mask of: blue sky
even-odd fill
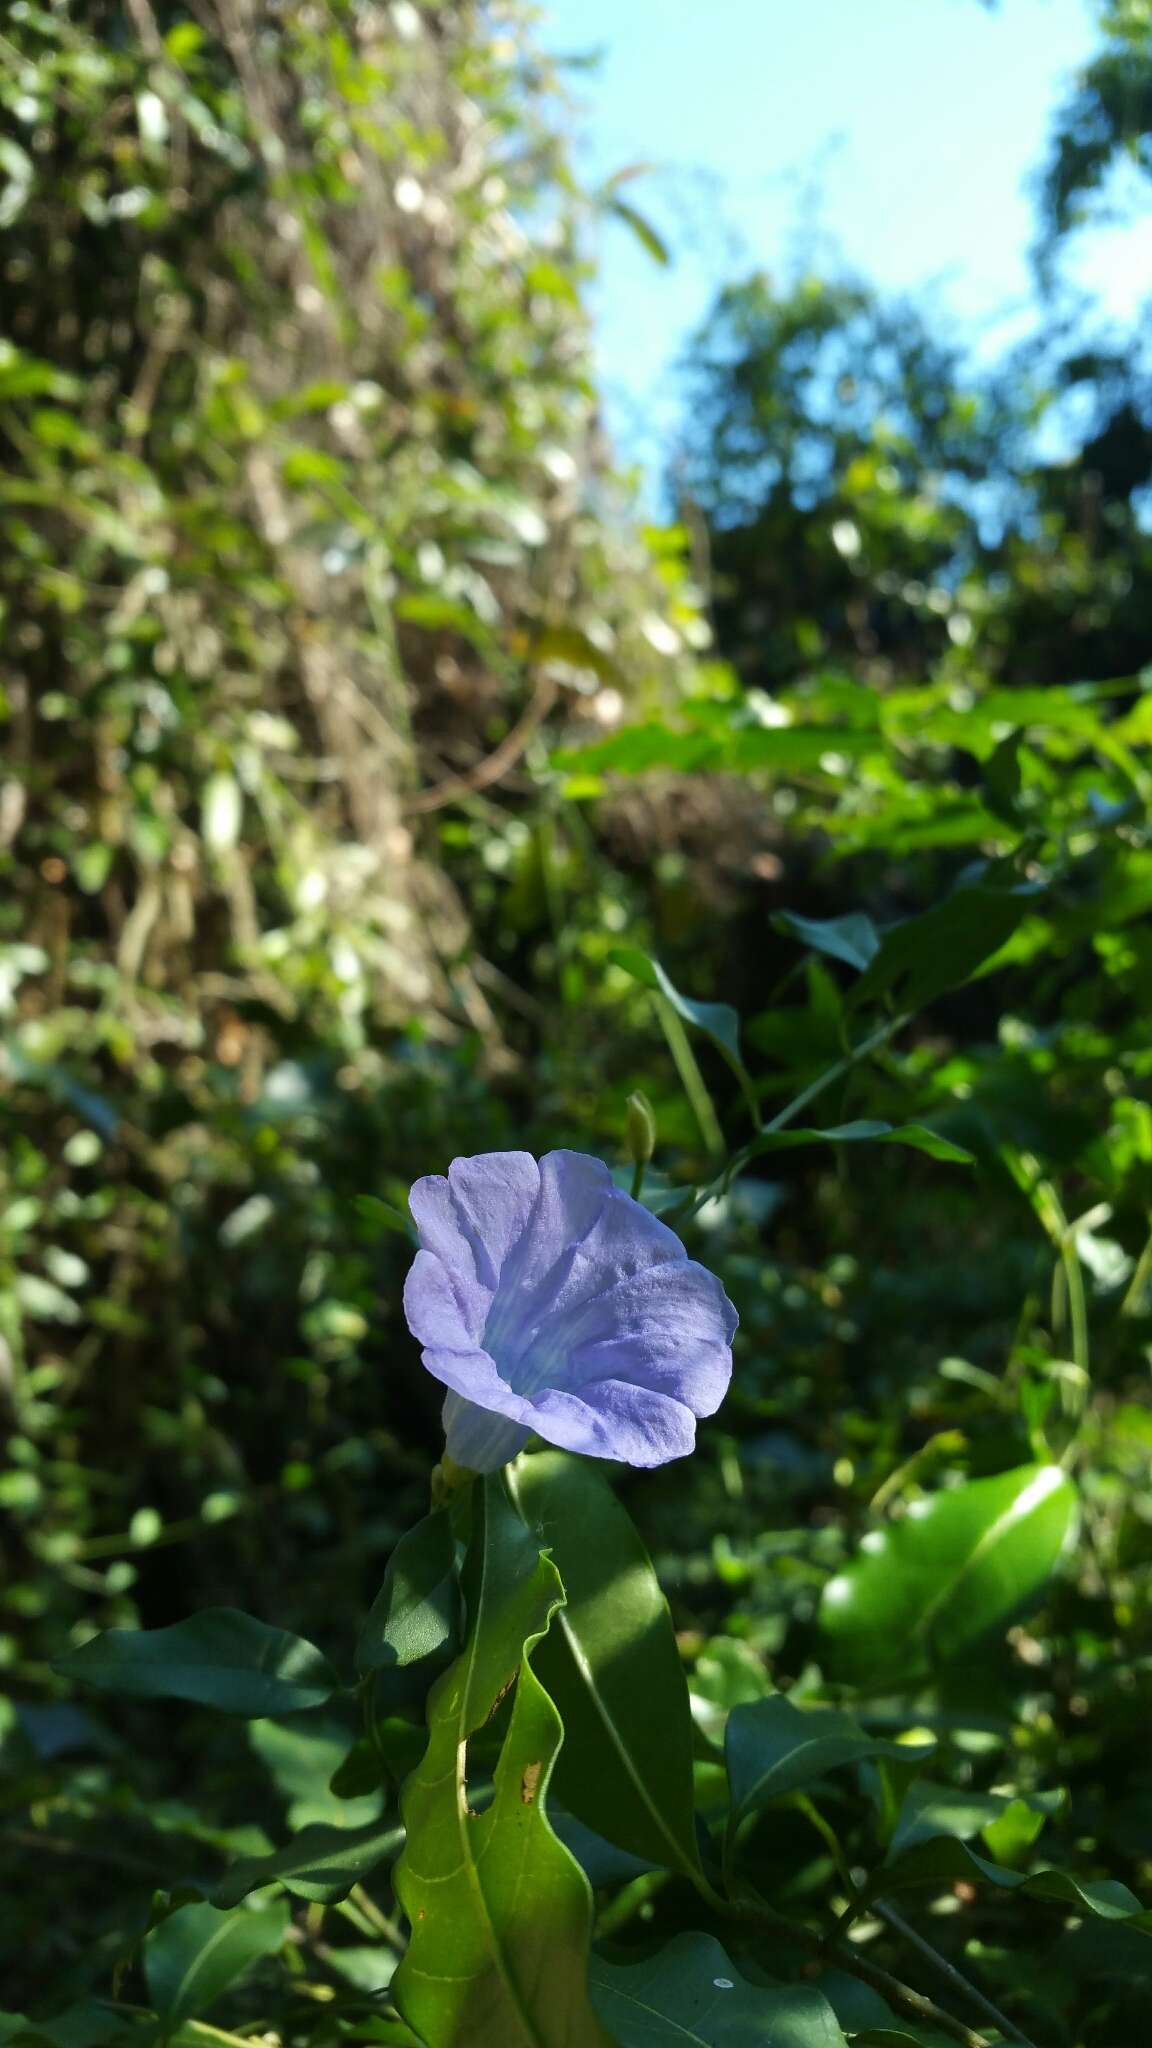
[[[786,274],[803,248],[832,268],[839,262],[885,286],[924,293],[984,352],[1023,332],[1035,316],[1027,254],[1036,223],[1028,186],[1043,156],[1050,117],[1076,70],[1099,46],[1093,0],[1001,0],[995,11],[967,0],[543,0],[540,29],[552,52],[602,51],[599,67],[571,81],[581,106],[579,161],[586,177],[600,178],[639,160],[654,167],[626,190],[673,247],[674,265],[662,272],[624,227],[604,228],[596,296],[601,374],[616,439],[628,455],[656,464],[676,411],[671,366],[720,284],[755,267]],[[1152,215],[1136,230],[1090,230],[1077,237],[1068,268],[1117,318],[1130,319],[1152,283]]]

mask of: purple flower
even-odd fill
[[[602,1161],[571,1151],[554,1151],[538,1162],[523,1152],[490,1153],[454,1161],[447,1175],[418,1179],[409,1197],[422,1242],[404,1288],[405,1313],[429,1371],[449,1388],[444,1407],[448,1455],[463,1467],[491,1472],[516,1455],[531,1431],[566,1450],[652,1467],[693,1450],[696,1418],[719,1408],[731,1376],[731,1342],[738,1319],[717,1278],[689,1257],[675,1234],[617,1186]]]

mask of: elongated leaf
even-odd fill
[[[250,1893],[278,1880],[292,1894],[313,1901],[332,1903],[343,1898],[378,1865],[396,1856],[403,1844],[403,1831],[394,1824],[375,1822],[364,1828],[353,1829],[321,1824],[308,1825],[285,1846],[266,1855],[243,1858],[232,1865],[215,1887],[213,1901],[220,1907],[234,1907]]]
[[[772,925],[812,949],[862,971],[869,966],[880,946],[880,936],[871,919],[863,913],[851,913],[831,919],[811,919],[784,910],[772,918]]]
[[[609,958],[642,985],[663,994],[681,1019],[703,1033],[717,1048],[729,1063],[742,1070],[738,1013],[730,1005],[694,1001],[681,994],[658,961],[637,947],[612,948]]]
[[[809,1787],[830,1771],[881,1757],[908,1763],[924,1756],[924,1746],[904,1746],[868,1736],[849,1714],[822,1707],[802,1709],[780,1694],[735,1708],[728,1719],[725,1742],[731,1801],[730,1826],[734,1832],[744,1818],[775,1798]]]
[[[1027,1873],[1001,1865],[975,1851],[961,1835],[973,1834],[987,1826],[995,1816],[983,1810],[991,1805],[1006,1807],[1010,1802],[970,1796],[959,1799],[944,1788],[919,1783],[910,1788],[884,1863],[872,1876],[867,1890],[873,1898],[898,1889],[926,1886],[945,1888],[957,1882],[980,1882],[1058,1904],[1108,1920],[1152,1920],[1127,1886],[1112,1879],[1085,1884],[1062,1870],[1048,1869]]]
[[[288,1902],[280,1900],[254,1911],[242,1907],[227,1913],[203,1902],[183,1906],[151,1930],[144,1942],[144,1968],[151,2000],[169,2029],[210,2009],[218,1998],[263,1958],[275,1953],[285,1941],[289,1924]]]
[[[888,995],[904,1010],[916,1011],[947,990],[962,985],[1007,942],[1027,914],[1035,910],[1040,892],[1032,883],[1008,887],[976,883],[959,888],[932,909],[883,932],[877,952],[852,991],[852,1000],[863,1003]]]
[[[280,1714],[321,1705],[338,1687],[338,1679],[325,1658],[309,1642],[229,1608],[209,1608],[175,1625],[150,1631],[111,1630],[58,1660],[55,1668],[64,1675],[109,1692],[131,1697],[181,1699],[249,1718]]]
[[[409,1840],[394,1876],[396,1891],[411,1924],[411,1942],[391,1987],[398,2010],[432,2048],[606,2048],[605,2037],[588,2000],[586,1976],[592,1900],[587,1879],[547,1823],[545,1801],[563,1730],[558,1712],[530,1665],[528,1653],[538,1644],[564,1597],[560,1576],[515,1511],[497,1474],[477,1483],[464,1583],[469,1629],[462,1655],[434,1687],[428,1706],[429,1740],[424,1758],[405,1785],[402,1807]],[[468,1739],[484,1726],[514,1682],[516,1698],[496,1769],[493,1801],[481,1815],[472,1811],[466,1778]]]
[[[563,1453],[548,1452],[520,1459],[508,1477],[511,1494],[539,1542],[548,1548],[560,1571],[568,1597],[534,1659],[536,1668],[562,1715],[566,1736],[554,1779],[557,1798],[565,1808],[606,1840],[646,1861],[691,1872],[699,1868],[693,1808],[693,1736],[689,1694],[666,1601],[635,1526],[596,1467]]]
[[[751,1156],[822,1142],[835,1143],[871,1142],[904,1146],[919,1150],[937,1159],[959,1164],[974,1164],[972,1153],[922,1125],[914,1123],[895,1127],[883,1121],[866,1119],[826,1128],[786,1128],[776,1132],[765,1132],[749,1147]]]
[[[766,1988],[743,1979],[718,1941],[703,1934],[681,1934],[656,1955],[636,1964],[618,1965],[593,1957],[590,1979],[593,2002],[619,2048],[846,2048],[845,2037],[828,2002],[815,1987],[791,1985]]]
[[[804,771],[842,773],[842,763],[877,752],[878,742],[874,732],[852,728],[797,724],[789,727],[739,726],[728,717],[710,725],[702,721],[693,729],[672,729],[666,721],[649,721],[626,726],[606,738],[578,748],[561,749],[553,758],[556,766],[579,773],[639,774],[654,769],[683,773],[752,773],[760,770],[783,775]]]
[[[649,255],[662,267],[667,267],[672,259],[667,245],[644,214],[628,202],[614,197],[605,209],[629,227]]]
[[[1076,1491],[1070,1479],[1058,1467],[1030,1465],[937,1494],[914,1505],[904,1519],[867,1535],[857,1557],[825,1587],[820,1616],[827,1668],[837,1676],[875,1685],[912,1680],[933,1661],[953,1659],[1037,1598],[1067,1542],[1076,1514]]]
[[[445,1508],[432,1513],[401,1538],[390,1558],[381,1590],[367,1616],[357,1644],[356,1664],[361,1673],[379,1673],[378,1690],[383,1706],[397,1706],[422,1696],[434,1676],[447,1665],[459,1647],[459,1592],[455,1563],[455,1547],[449,1514]]]

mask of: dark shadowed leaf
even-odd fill
[[[181,1699],[245,1717],[284,1714],[322,1704],[338,1687],[338,1679],[325,1658],[309,1642],[229,1608],[210,1608],[169,1627],[148,1631],[111,1630],[56,1661],[62,1674],[105,1691],[133,1697]]]
[[[903,1010],[915,1012],[947,990],[962,985],[1008,941],[1024,918],[1037,908],[1040,891],[1035,885],[1022,884],[1011,887],[974,884],[955,889],[954,893],[924,913],[884,932],[876,955],[851,991],[851,1000],[862,1003],[888,996]]]
[[[925,1745],[905,1746],[867,1736],[851,1716],[828,1707],[800,1708],[780,1694],[734,1708],[726,1725],[725,1746],[731,1797],[731,1826],[734,1831],[745,1817],[779,1796],[809,1788],[829,1771],[880,1758],[912,1763],[925,1756]]]
[[[868,1142],[897,1145],[919,1150],[939,1160],[960,1164],[974,1164],[973,1154],[922,1125],[914,1123],[895,1127],[883,1121],[865,1119],[827,1128],[788,1128],[775,1132],[765,1132],[748,1148],[751,1156],[819,1143]]]
[[[241,1907],[226,1913],[209,1904],[194,1903],[181,1907],[151,1930],[143,1945],[144,1969],[151,2000],[169,2029],[210,2009],[217,1999],[262,1959],[275,1953],[283,1945],[290,1924],[288,1903],[280,1899],[256,1911]]]
[[[880,936],[871,918],[862,913],[851,913],[831,919],[810,919],[789,911],[783,911],[772,917],[773,926],[810,948],[862,971],[868,967],[878,951]]]
[[[220,1907],[233,1907],[255,1890],[277,1881],[288,1891],[307,1900],[330,1904],[343,1898],[377,1866],[398,1854],[403,1842],[403,1831],[395,1825],[376,1822],[365,1828],[354,1829],[318,1824],[305,1827],[288,1845],[266,1855],[244,1858],[233,1864],[214,1888],[213,1900]]]

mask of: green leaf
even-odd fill
[[[243,1858],[233,1864],[213,1889],[213,1900],[220,1907],[233,1907],[253,1891],[277,1881],[297,1897],[329,1904],[342,1899],[378,1865],[397,1855],[403,1843],[403,1831],[393,1823],[374,1822],[365,1828],[353,1829],[321,1824],[308,1825],[284,1847],[265,1855]]]
[[[639,948],[619,947],[611,950],[609,958],[641,984],[664,996],[681,1019],[702,1032],[734,1068],[743,1071],[739,1037],[739,1015],[731,1005],[693,1001],[683,996],[676,988],[659,962]]]
[[[657,1954],[639,1963],[617,1965],[594,1956],[589,1974],[593,2003],[619,2048],[720,2048],[846,2048],[845,2037],[826,1998],[814,1987],[794,1985],[766,1988],[743,1979],[719,1942],[710,1936],[691,1933],[679,1935]]]
[[[357,1644],[356,1665],[361,1673],[379,1672],[386,1704],[395,1705],[414,1697],[422,1697],[431,1679],[453,1658],[459,1643],[459,1594],[451,1520],[446,1508],[430,1514],[400,1539],[389,1561],[382,1588],[367,1616]]]
[[[161,2018],[172,2028],[205,2011],[260,1960],[275,1953],[283,1944],[289,1930],[288,1902],[279,1899],[259,1910],[241,1908],[226,1913],[205,1902],[182,1906],[148,1933],[143,1946],[144,1967],[150,1997]]]
[[[1029,1873],[1009,1869],[975,1852],[961,1836],[986,1829],[996,1816],[990,1808],[1005,1808],[1010,1802],[987,1795],[955,1795],[951,1790],[921,1782],[910,1788],[898,1819],[884,1864],[872,1876],[867,1890],[872,1898],[895,1890],[920,1886],[949,1887],[957,1882],[980,1882],[1066,1906],[1108,1920],[1128,1920],[1144,1915],[1142,1903],[1125,1885],[1112,1879],[1087,1884],[1060,1870],[1047,1869]]]
[[[869,966],[880,946],[880,936],[871,918],[861,913],[852,913],[826,920],[809,919],[785,910],[771,919],[774,928],[795,938],[811,949],[863,971]]]
[[[249,1718],[285,1713],[322,1704],[338,1687],[338,1679],[325,1659],[310,1643],[230,1608],[209,1608],[175,1625],[150,1631],[112,1630],[100,1635],[55,1662],[60,1673],[101,1690],[131,1697],[181,1699]]]
[[[766,1131],[747,1148],[749,1157],[815,1143],[868,1142],[899,1145],[919,1150],[939,1160],[962,1164],[974,1164],[974,1156],[968,1151],[922,1125],[915,1123],[895,1127],[881,1120],[855,1120],[842,1125],[824,1128],[787,1128],[776,1132]]]
[[[743,1819],[772,1800],[808,1787],[832,1770],[879,1758],[914,1763],[924,1756],[926,1749],[870,1738],[849,1714],[828,1708],[801,1709],[779,1694],[735,1708],[728,1719],[725,1742],[731,1800],[730,1829],[734,1833]]]
[[[951,1661],[1036,1599],[1056,1564],[1073,1527],[1077,1495],[1072,1481],[1055,1465],[1030,1465],[917,1500],[903,1519],[869,1533],[855,1559],[825,1587],[820,1613],[826,1666],[836,1677],[874,1686],[913,1680],[935,1661]]]
[[[549,1550],[560,1572],[567,1596],[533,1662],[561,1714],[566,1734],[553,1782],[558,1801],[596,1834],[643,1860],[690,1873],[699,1872],[693,1796],[693,1735],[689,1694],[668,1607],[639,1534],[601,1472],[585,1460],[551,1451],[520,1459],[508,1474],[509,1491],[537,1540]]]
[[[473,1533],[465,1563],[464,1592],[470,1628],[462,1655],[433,1688],[428,1707],[429,1741],[423,1760],[406,1783],[401,1803],[408,1844],[393,1876],[396,1893],[412,1927],[411,1941],[391,1987],[398,2009],[432,2048],[608,2048],[586,1994],[592,1896],[586,1878],[547,1822],[544,1803],[563,1732],[560,1716],[528,1660],[565,1596],[559,1574],[514,1510],[499,1475],[490,1475],[473,1488]],[[493,1802],[478,1815],[470,1802],[468,1740],[486,1725],[513,1683],[516,1697],[496,1768]]]
[[[615,197],[607,204],[606,211],[629,227],[646,252],[662,267],[667,267],[672,259],[667,245],[646,217],[628,201]]]
[[[986,882],[963,886],[931,909],[884,932],[875,956],[851,992],[853,1002],[872,1002],[883,996],[893,999],[902,1010],[917,1011],[947,990],[963,985],[1002,947],[1037,904],[1039,889],[1033,884],[995,887]]]

